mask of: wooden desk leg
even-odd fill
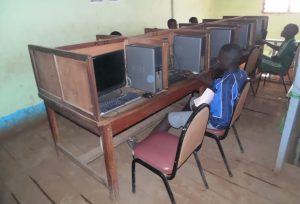
[[[46,105],[46,109],[48,118],[49,125],[51,130],[53,141],[54,142],[57,155],[58,155],[57,146],[57,145],[59,138],[59,131],[56,115],[55,111],[50,108]]]
[[[115,155],[113,143],[113,139],[112,130],[110,125],[102,127],[103,134],[102,136],[102,140],[104,155],[106,170],[108,186],[110,192],[110,196],[111,200],[115,203],[119,203],[120,198],[119,195],[119,189],[117,172]]]

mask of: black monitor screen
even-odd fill
[[[118,51],[117,51],[101,55],[95,57],[93,61],[94,63],[94,68],[95,76],[96,80],[97,90],[102,95],[121,87],[125,85],[126,80],[125,69],[124,54],[124,50],[120,50]]]

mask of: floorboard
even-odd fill
[[[178,203],[188,204],[192,203],[235,204],[280,204],[285,203],[298,204],[300,199],[300,169],[289,164],[285,165],[281,173],[273,172],[280,138],[280,132],[279,125],[287,109],[287,100],[280,84],[268,83],[264,86],[260,86],[258,97],[248,96],[246,106],[236,126],[245,150],[244,155],[240,151],[232,131],[229,132],[228,136],[222,143],[226,155],[234,176],[229,177],[215,142],[209,138],[205,138],[199,155],[210,189],[205,188],[193,157],[188,160],[185,165],[180,168],[175,179],[170,182],[173,192]],[[59,204],[94,204],[99,203],[110,204],[108,190],[62,154],[56,155],[48,124],[44,121],[35,127],[29,128],[5,138],[0,142],[0,203],[7,204],[29,203],[33,204],[37,203],[42,204],[54,203]],[[121,203],[135,204],[170,203],[169,198],[161,179],[148,170],[137,164],[136,171],[136,194],[131,193],[131,151],[125,142],[115,148],[116,153],[121,199]],[[71,123],[67,119],[59,118],[62,141],[73,154],[81,155],[94,148],[99,148],[99,138]],[[167,112],[174,110],[180,110],[184,105],[186,99],[156,114],[139,124],[121,133],[124,138],[135,136],[139,141],[143,140]],[[103,157],[99,157],[89,163],[91,167],[105,175]],[[170,129],[173,134],[180,135],[180,130]]]

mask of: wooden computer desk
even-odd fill
[[[44,100],[54,143],[57,149],[61,150],[64,153],[78,165],[86,170],[90,175],[94,177],[106,186],[107,186],[110,192],[111,199],[117,203],[119,200],[119,188],[115,155],[113,143],[113,137],[117,134],[123,131],[159,111],[189,94],[199,89],[201,85],[200,81],[193,79],[195,80],[185,80],[170,86],[168,90],[162,92],[151,99],[143,99],[130,105],[130,108],[125,111],[120,110],[119,114],[111,117],[101,118],[98,122],[70,114],[65,111],[65,107],[61,107],[57,104],[45,99]],[[100,176],[90,168],[77,157],[76,157],[65,148],[59,141],[60,136],[56,114],[58,114],[70,120],[76,124],[93,133],[97,136],[101,136],[103,147],[105,164],[107,179]]]
[[[185,80],[169,87],[168,86],[169,48],[172,44],[175,35],[181,35],[202,36],[206,37],[205,56],[204,71],[209,69],[210,37],[207,31],[198,30],[192,30],[194,26],[192,26],[187,29],[167,30],[153,32],[127,39],[123,37],[110,39],[104,39],[99,41],[61,47],[52,49],[33,45],[29,45],[29,50],[38,89],[39,96],[44,100],[55,147],[63,152],[77,164],[83,168],[92,176],[108,187],[112,200],[119,202],[119,190],[117,172],[113,142],[113,137],[133,125],[182,98],[192,92],[198,89],[201,85],[199,81],[195,80]],[[161,44],[163,51],[163,86],[165,91],[150,99],[143,99],[133,103],[125,110],[121,108],[119,114],[111,117],[101,117],[98,97],[94,72],[93,57],[118,50],[124,49],[129,43]],[[106,171],[106,179],[88,166],[86,161],[80,157],[76,157],[61,144],[56,113],[70,120],[85,129],[100,137],[102,142]],[[196,28],[202,25],[195,25]]]

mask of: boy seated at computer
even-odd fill
[[[221,49],[219,55],[219,64],[218,68],[200,75],[193,75],[192,77],[199,79],[202,82],[207,85],[208,89],[210,89],[214,92],[214,96],[210,104],[210,113],[209,122],[207,127],[210,129],[226,129],[230,122],[234,109],[234,108],[239,96],[239,94],[243,86],[247,79],[247,75],[244,70],[240,70],[239,65],[240,60],[241,56],[241,49],[239,45],[233,44],[225,44]],[[178,112],[172,112],[168,113],[166,117],[153,129],[152,133],[159,131],[168,131],[171,127],[176,128],[182,128],[186,123],[192,112],[195,108],[194,99],[192,98],[189,103],[182,111]],[[188,105],[192,103],[192,107]]]
[[[281,33],[281,37],[285,38],[284,42],[279,46],[274,45],[264,40],[260,41],[259,43],[268,45],[268,46],[277,51],[277,54],[271,58],[267,56],[263,55],[261,59],[261,61],[258,67],[261,72],[268,73],[283,74],[289,67],[294,57],[294,53],[297,48],[297,45],[295,39],[295,35],[298,33],[299,29],[297,25],[295,24],[289,24],[287,25],[286,25]]]

